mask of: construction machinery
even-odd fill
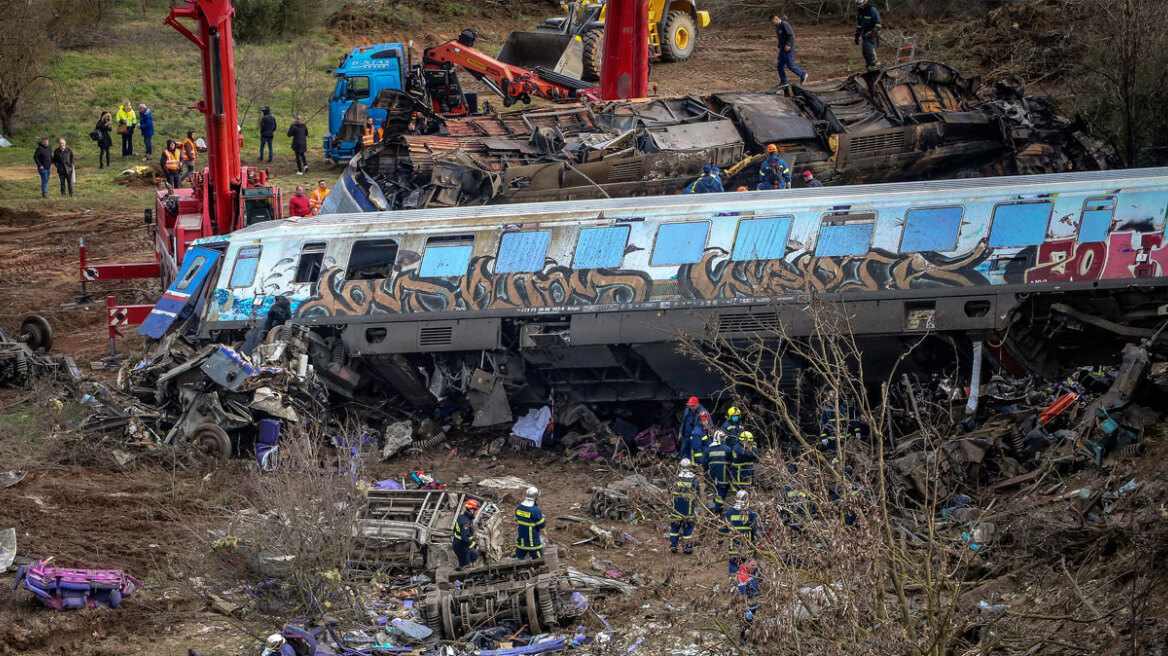
[[[542,67],[571,75],[587,81],[599,80],[604,61],[603,54],[604,24],[608,14],[608,1],[600,2],[570,2],[562,5],[565,15],[547,19],[533,32],[511,32],[500,53],[499,60],[522,68]],[[709,25],[710,17],[708,11],[698,11],[696,0],[648,0],[648,41],[649,57],[665,62],[686,61],[693,53],[697,42],[698,30]]]
[[[145,212],[146,225],[153,223],[155,263],[87,265],[83,254],[79,277],[82,283],[104,280],[161,277],[163,290],[174,280],[180,264],[191,243],[199,238],[226,234],[253,224],[282,217],[282,206],[279,188],[270,183],[268,171],[242,165],[240,154],[241,141],[236,94],[232,29],[233,5],[226,0],[187,0],[184,5],[172,7],[164,22],[197,46],[200,52],[204,97],[193,107],[205,115],[207,167],[190,175],[192,186],[158,190],[154,208]],[[192,19],[197,25],[193,31],[179,20]]]

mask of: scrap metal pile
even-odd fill
[[[982,90],[979,78],[965,78],[946,64],[915,62],[842,78],[771,90],[576,105],[447,120],[438,134],[406,135],[400,121],[389,121],[385,140],[357,156],[344,175],[352,182],[350,198],[338,193],[325,208],[325,213],[665,194],[680,192],[709,163],[724,169],[726,189],[756,184],[757,166],[768,144],[777,144],[792,171],[810,170],[828,185],[1106,169],[1116,164],[1113,156],[1089,136],[1080,124],[1058,116],[1047,99],[1026,97],[1020,84],[1007,82]],[[372,106],[399,111],[404,103],[386,96]]]
[[[47,354],[53,343],[53,332],[49,323],[42,316],[30,315],[23,320],[18,332],[12,338],[0,329],[0,385],[16,386],[25,384],[34,378],[55,373],[63,373],[74,380],[80,380],[81,374],[71,356],[52,356]]]

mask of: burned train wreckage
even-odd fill
[[[992,90],[940,63],[916,62],[847,77],[769,91],[719,93],[703,98],[689,96],[590,104],[561,105],[550,108],[447,120],[435,134],[411,135],[403,133],[414,111],[427,111],[402,92],[385,91],[372,105],[388,111],[385,140],[356,156],[326,201],[322,214],[503,203],[672,194],[680,191],[710,163],[725,170],[727,190],[742,184],[754,190],[758,165],[768,144],[777,144],[793,172],[809,170],[827,184],[905,181],[1105,169],[1115,161],[1077,124],[1057,116],[1045,99],[1025,97],[1019,84],[999,83]],[[363,106],[353,105],[352,125],[363,124]]]

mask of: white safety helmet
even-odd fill
[[[277,650],[283,647],[286,642],[284,637],[281,634],[276,633],[269,635],[266,641],[266,645],[268,649]]]
[[[538,488],[534,486],[529,486],[525,492],[525,496],[532,499],[538,498],[540,493]]]
[[[688,471],[692,469],[692,462],[687,458],[683,458],[680,462],[680,468],[684,471]]]
[[[748,499],[748,492],[745,490],[739,490],[736,494],[734,507],[737,509],[741,509],[745,507],[747,503]]]

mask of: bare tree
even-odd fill
[[[55,49],[55,44],[50,40],[47,30],[47,19],[39,4],[29,0],[0,0],[0,16],[4,17],[3,24],[0,28],[0,129],[7,134],[14,134],[14,118],[21,104],[45,77],[45,73]]]

